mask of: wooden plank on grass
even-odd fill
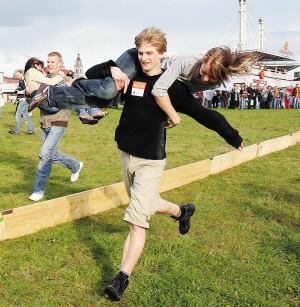
[[[118,206],[127,204],[129,201],[123,182],[79,193],[59,198],[21,207],[11,210],[2,211],[0,215],[0,239],[1,241],[18,237],[33,233],[45,228],[52,227],[66,222],[75,220],[114,208]]]
[[[188,184],[197,180],[205,178],[209,176],[211,172],[211,160],[205,160],[179,167],[165,171],[162,178],[159,188],[159,193],[160,193]]]
[[[73,221],[105,211],[119,206],[128,204],[129,200],[123,182],[83,192],[14,209],[0,212],[0,241],[14,238],[37,232],[42,229],[55,226],[69,221]],[[289,135],[266,141],[246,147],[242,153],[236,150],[216,157],[169,170],[164,172],[159,189],[159,192],[167,191],[178,187],[223,171],[245,162],[279,150],[281,150],[300,142],[300,131]]]
[[[299,131],[292,134],[272,139],[259,143],[260,147],[258,151],[258,157],[260,157],[277,151],[282,150],[296,144],[296,143],[300,141],[300,131]]]

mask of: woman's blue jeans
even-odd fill
[[[72,86],[50,86],[49,95],[49,107],[57,107],[60,109],[81,109],[93,107],[106,108],[111,103],[113,99],[117,97],[120,92],[116,89],[114,80],[110,77],[107,77],[103,79],[79,79],[74,82]],[[128,50],[119,57],[116,63],[121,70],[131,79],[135,76],[137,70],[140,65],[138,59],[137,50],[134,48]]]

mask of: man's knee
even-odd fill
[[[137,225],[133,224],[129,222],[130,233],[131,232],[132,232],[136,234],[143,234],[146,230],[146,229]]]
[[[50,162],[52,159],[51,155],[47,154],[48,153],[41,152],[39,155],[39,159],[45,163]]]

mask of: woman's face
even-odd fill
[[[35,64],[35,68],[39,70],[40,71],[42,71],[43,70],[43,66],[40,64]]]
[[[212,68],[211,61],[212,63],[212,58],[208,58],[206,61],[206,59],[202,62],[200,67],[199,72],[201,79],[202,83],[206,84],[210,84],[215,83],[219,80],[214,79],[213,75],[212,74]]]

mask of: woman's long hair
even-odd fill
[[[223,83],[225,81],[229,81],[229,77],[233,74],[244,74],[249,73],[251,69],[251,65],[252,65],[260,58],[255,52],[243,53],[237,52],[232,52],[229,47],[225,46],[220,47],[216,47],[209,50],[204,56],[202,60],[205,63],[210,62],[212,69],[212,74],[215,80],[219,80]]]
[[[34,57],[33,57],[29,59],[26,63],[24,71],[24,75],[30,68],[36,68],[35,65],[42,65],[42,69],[44,66],[44,62]]]

